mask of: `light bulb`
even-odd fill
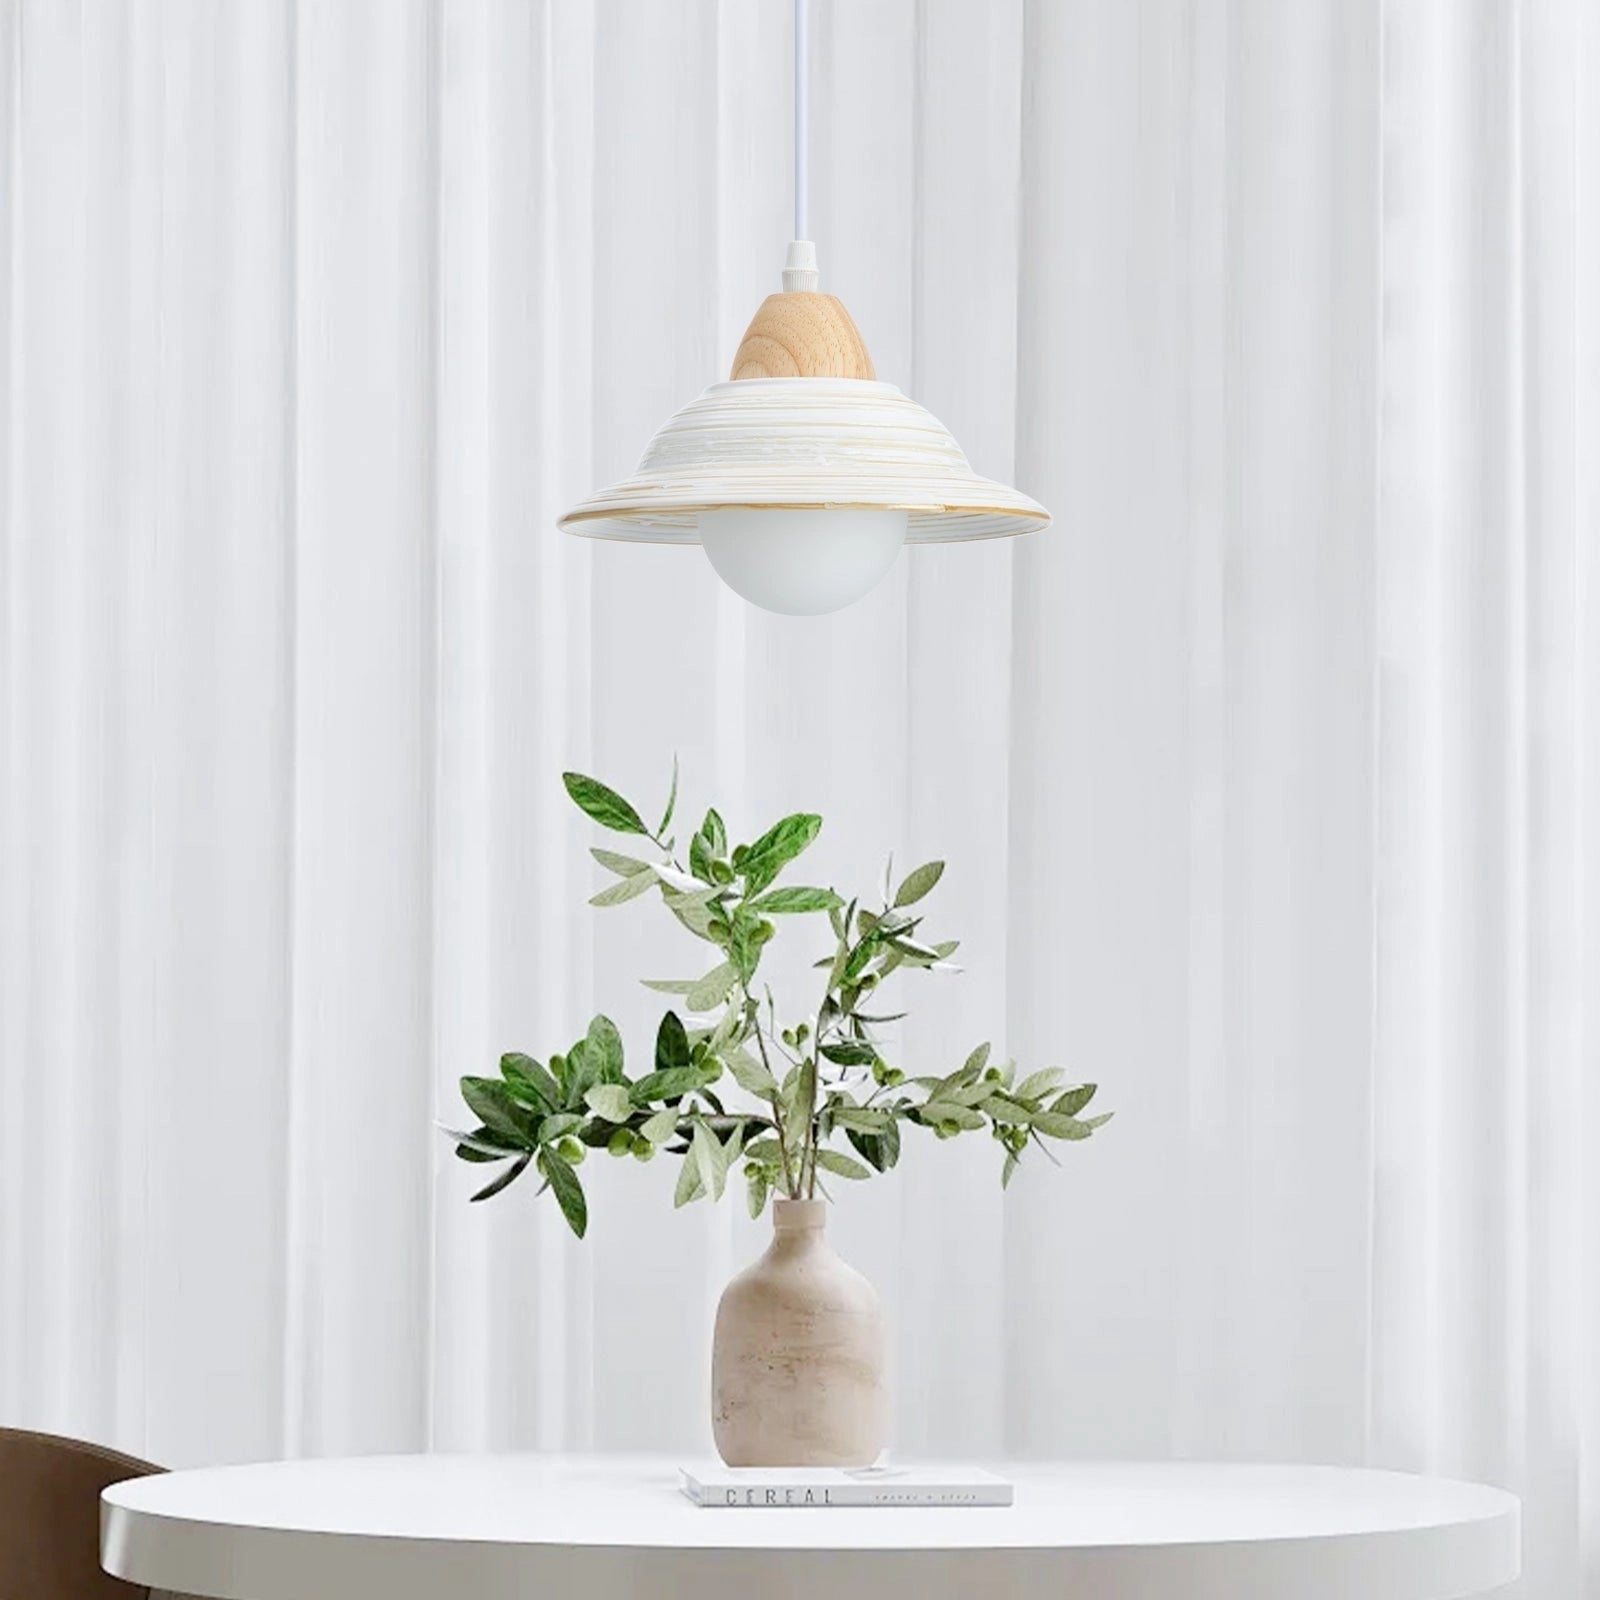
[[[803,509],[729,507],[699,512],[699,536],[714,570],[731,589],[762,609],[789,615],[815,615],[836,611],[862,598],[886,575],[905,541],[908,514],[903,510],[816,507]]]

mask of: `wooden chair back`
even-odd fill
[[[100,1492],[110,1484],[163,1470],[151,1464],[90,1443],[29,1431],[0,1428],[0,1600],[141,1600],[149,1591],[110,1577],[100,1568]]]

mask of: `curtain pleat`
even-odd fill
[[[791,33],[787,7],[651,1],[78,6],[2,0],[0,58],[0,1421],[88,1435],[170,1463],[425,1447],[704,1451],[706,1363],[716,1293],[762,1237],[736,1204],[673,1211],[664,1166],[590,1160],[591,1231],[580,1244],[529,1184],[482,1208],[434,1121],[457,1122],[455,1079],[515,1047],[545,1056],[606,1010],[641,1068],[661,1005],[636,979],[698,976],[695,947],[640,906],[591,911],[593,831],[560,791],[564,768],[594,771],[655,812],[680,761],[680,838],[714,802],[746,838],[789,809],[825,814],[807,870],[849,891],[934,856],[950,861],[928,927],[963,941],[961,977],[908,976],[893,1047],[915,1069],[949,1071],[977,1044],[1098,1082],[1112,1125],[1001,1191],[986,1140],[912,1147],[897,1175],[840,1197],[833,1233],[887,1301],[903,1454],[1209,1456],[1363,1461],[1507,1482],[1526,1495],[1526,1591],[1571,1600],[1597,1585],[1600,984],[1600,226],[1600,19],[1575,0],[1090,5],[1086,0],[813,0],[811,230],[879,368],[948,423],[976,466],[1043,499],[1056,526],[1017,545],[910,550],[878,592],[833,618],[779,619],[744,607],[695,552],[559,539],[560,509],[630,467],[659,421],[718,377],[777,271],[791,222]],[[810,982],[804,949],[774,957],[780,993]]]

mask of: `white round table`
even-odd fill
[[[634,1600],[656,1595],[693,1600],[937,1600],[1066,1594],[1112,1600],[1448,1600],[1507,1584],[1519,1574],[1519,1501],[1498,1489],[1375,1471],[1308,1467],[1180,1464],[1019,1464],[1004,1469],[1017,1485],[1014,1506],[988,1509],[699,1509],[678,1493],[675,1463],[630,1457],[420,1456],[292,1462],[172,1473],[117,1484],[102,1495],[102,1561],[111,1574],[156,1588],[230,1600],[317,1600],[368,1595],[390,1600],[527,1600]]]

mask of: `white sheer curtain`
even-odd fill
[[[655,1010],[635,981],[691,960],[644,908],[590,912],[589,830],[558,787],[571,764],[657,804],[677,750],[691,808],[714,799],[746,834],[799,805],[827,815],[816,870],[870,883],[886,855],[950,858],[938,918],[965,941],[966,976],[922,983],[906,1059],[944,1064],[981,1038],[1098,1079],[1117,1122],[1000,1197],[991,1147],[937,1146],[838,1208],[838,1242],[882,1287],[896,1323],[902,1450],[1361,1459],[1504,1481],[1527,1494],[1527,1592],[1561,1600],[1600,1590],[1600,20],[1585,0],[816,2],[813,233],[880,367],[949,423],[981,471],[1012,477],[1058,516],[1031,544],[910,552],[881,592],[836,619],[785,622],[743,609],[692,551],[593,548],[553,533],[559,508],[631,464],[657,421],[720,374],[789,236],[789,8],[778,3],[10,3],[0,4],[0,627],[0,1420],[92,1435],[174,1464],[299,1452],[461,1447],[702,1448],[708,1320],[719,1283],[760,1237],[733,1209],[672,1212],[660,1167],[592,1166],[592,1237],[580,1247],[529,1188],[469,1210],[471,1180],[433,1130],[458,1076],[512,1046],[548,1052],[604,1007],[642,1050]]]

